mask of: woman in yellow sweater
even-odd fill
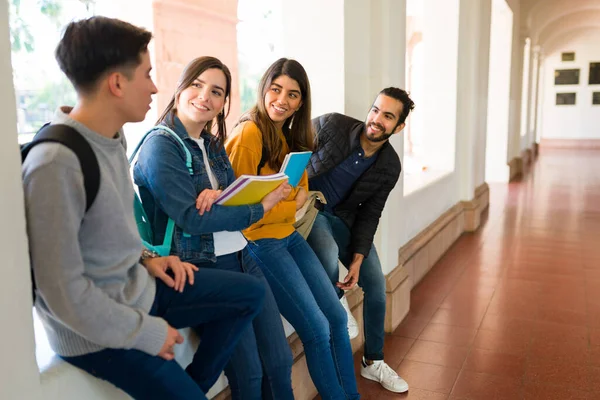
[[[321,264],[309,245],[293,227],[296,212],[307,200],[308,182],[306,171],[297,187],[292,189],[288,197],[264,214],[263,218],[242,232],[249,241],[249,248],[270,285],[282,314],[293,326],[303,342],[309,371],[316,387],[324,400],[336,400],[359,399],[354,372],[351,347],[347,329],[347,317]],[[239,123],[234,129],[225,146],[236,176],[246,175],[268,175],[278,172],[287,152],[312,150],[313,136],[310,118],[310,87],[306,71],[297,61],[281,58],[268,68],[259,83],[257,104],[246,114],[241,117]]]

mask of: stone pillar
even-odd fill
[[[0,399],[37,399],[41,398],[40,377],[35,357],[35,348],[32,307],[30,268],[26,235],[24,203],[21,176],[21,164],[17,136],[17,128],[16,103],[13,82],[9,28],[8,3],[3,1],[0,7],[0,118],[3,123],[3,131],[0,137],[0,217],[2,224],[0,231],[0,254],[2,254],[2,279],[0,283],[0,324],[2,331],[3,354],[0,358]]]
[[[459,196],[465,205],[465,230],[474,231],[479,227],[481,210],[475,194],[477,188],[481,183],[477,182],[478,176],[483,175],[485,168],[485,161],[482,156],[479,160],[477,154],[485,144],[486,129],[479,129],[487,122],[486,113],[479,114],[479,105],[483,102],[487,106],[487,84],[489,72],[489,51],[481,51],[482,48],[489,48],[490,44],[491,16],[491,0],[460,0],[459,31],[458,87],[461,89],[457,92],[457,148],[456,167],[460,177]],[[484,91],[480,86],[483,82],[487,83]],[[481,118],[485,121],[482,125]],[[485,146],[482,153],[485,154]]]
[[[158,111],[159,115],[169,102],[176,88],[177,81],[183,69],[188,62],[199,56],[213,56],[219,58],[230,69],[232,76],[231,112],[227,121],[229,130],[240,114],[240,104],[237,47],[237,0],[222,0],[218,1],[202,0],[154,0],[153,4],[154,18],[153,22],[155,42],[155,66],[157,79],[156,84],[159,90],[158,97]]]
[[[540,88],[539,86],[540,82],[540,46],[533,46],[533,65],[532,88],[530,107],[529,126],[529,137],[528,148],[535,147],[537,132],[537,116]]]
[[[521,139],[520,130],[523,74],[523,55],[527,37],[521,34],[521,31],[516,12],[513,19],[513,25],[515,29],[513,32],[513,45],[511,63],[511,74],[510,107],[509,128],[508,151],[508,156],[507,163],[516,165],[520,159],[521,145]],[[511,178],[521,173],[518,169],[511,167]]]

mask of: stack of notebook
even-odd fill
[[[229,206],[233,206],[258,203],[269,193],[287,180],[290,185],[297,186],[304,172],[310,158],[312,152],[308,151],[306,152],[294,152],[286,155],[279,173],[261,176],[246,175],[242,175],[226,189],[221,194],[216,200],[216,204]]]

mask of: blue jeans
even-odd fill
[[[156,295],[150,314],[164,319],[175,328],[204,326],[200,344],[191,363],[184,371],[175,360],[169,361],[137,350],[119,349],[107,349],[97,352],[75,357],[62,357],[65,361],[99,378],[110,382],[136,399],[174,399],[179,400],[198,399],[202,400],[206,399],[205,393],[212,387],[230,358],[241,336],[261,309],[264,297],[264,285],[257,279],[248,275],[225,271],[202,269],[196,273],[194,286],[187,285],[182,294],[166,286],[160,279],[156,281]]]
[[[258,278],[261,282],[265,289],[265,298],[262,310],[242,335],[232,356],[225,369],[225,373],[228,379],[233,400],[258,400],[265,399],[290,400],[294,399],[291,380],[291,372],[293,361],[291,350],[284,332],[281,316],[272,292],[262,272],[246,248],[242,251],[218,257],[216,263],[206,262],[196,265],[200,268],[212,268],[237,272],[243,272]],[[261,388],[264,376],[265,387]]]
[[[364,302],[363,315],[365,340],[364,357],[370,360],[383,360],[384,336],[384,324],[386,308],[386,283],[379,258],[374,245],[372,245],[370,252],[363,262],[360,269],[358,284],[364,292]],[[309,236],[307,240],[324,267],[340,298],[345,293],[334,285],[339,281],[339,268],[338,259],[347,268],[351,263],[353,254],[350,248],[351,233],[345,223],[338,217],[327,212],[319,211]]]
[[[319,261],[307,243],[299,233],[295,232],[283,239],[262,239],[248,245],[269,283],[282,315],[286,318],[295,329],[303,343],[308,367],[312,379],[323,400],[336,400],[359,399],[354,371],[352,351],[347,329],[347,317]]]

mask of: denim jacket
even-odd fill
[[[154,232],[154,243],[162,243],[169,216],[176,224],[171,250],[171,254],[179,256],[182,260],[190,262],[215,261],[213,233],[220,231],[239,231],[248,227],[262,218],[265,210],[261,204],[237,206],[225,206],[215,205],[201,216],[195,206],[197,197],[203,190],[212,188],[208,176],[200,147],[189,135],[179,119],[174,116],[174,126],[169,126],[183,141],[192,155],[193,175],[190,175],[185,163],[185,153],[180,143],[167,132],[159,129],[151,133],[146,137],[133,170],[134,181],[138,187],[141,200]],[[204,131],[201,136],[204,142],[210,166],[219,184],[219,189],[224,189],[236,179],[225,149],[217,150],[212,143],[210,134]]]

